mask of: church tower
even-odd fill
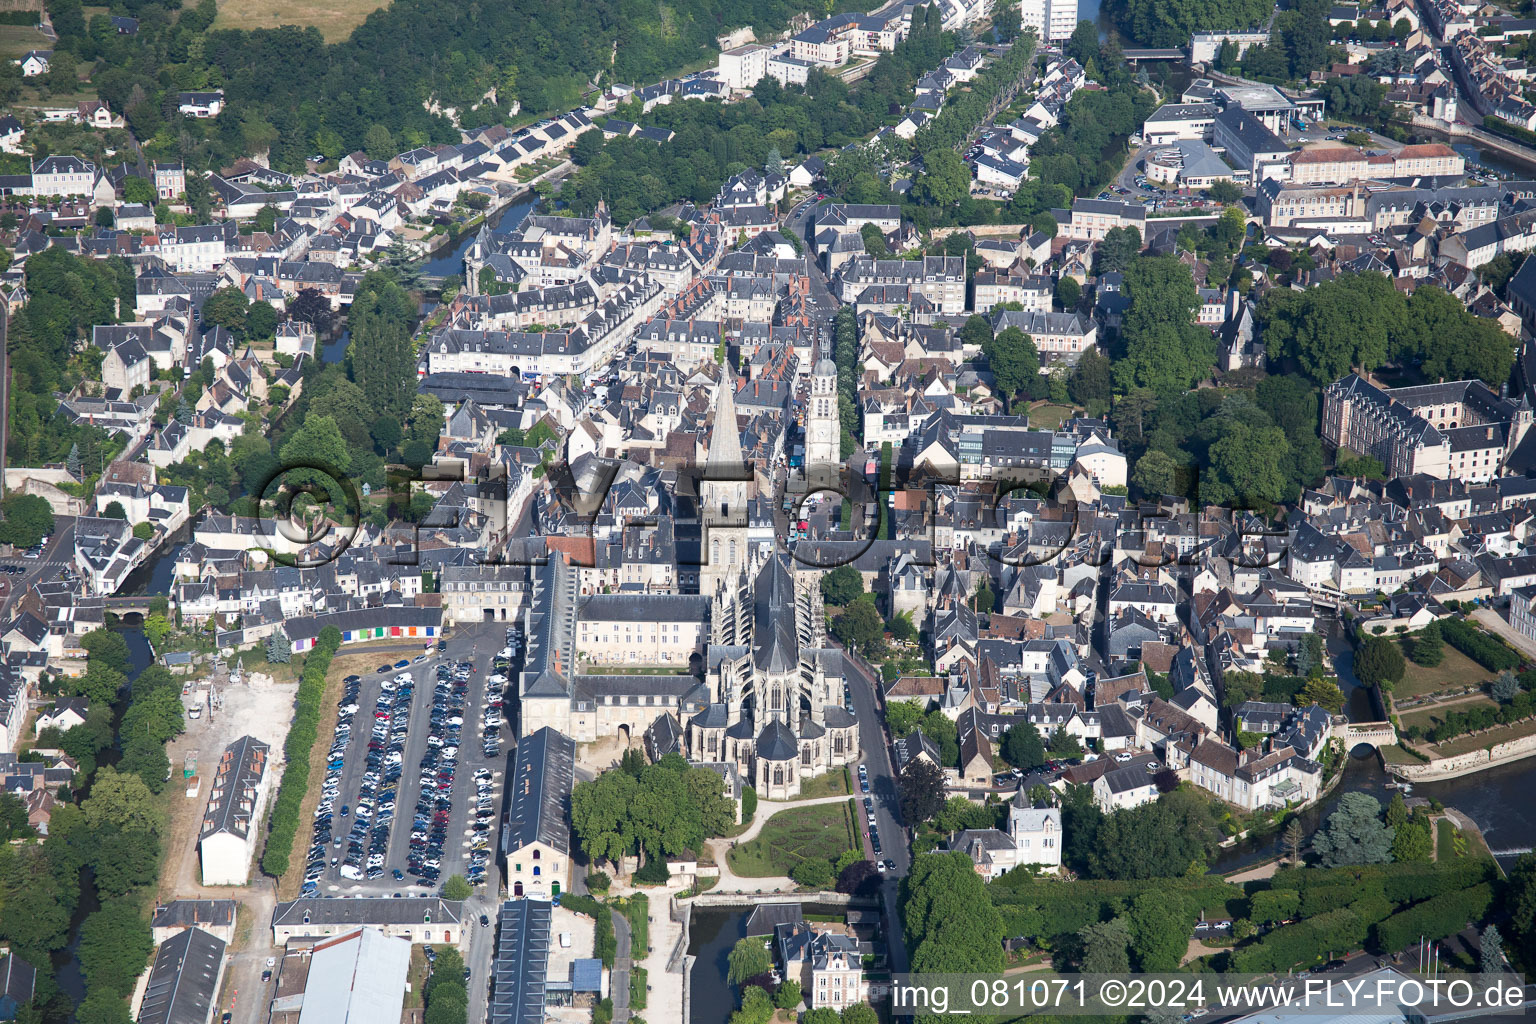
[[[739,427],[734,405],[735,380],[727,366],[723,371],[704,476],[700,482],[700,512],[702,553],[699,586],[701,595],[713,596],[724,586],[736,586],[748,562],[747,541],[749,484],[752,474],[741,453]]]
[[[834,362],[823,354],[814,365],[811,376],[811,385],[805,424],[805,466],[807,479],[822,484],[839,476],[841,437],[837,388],[837,370]]]

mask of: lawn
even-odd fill
[[[628,898],[623,910],[631,928],[631,938],[633,958],[637,960],[644,958],[650,952],[649,933],[649,899],[645,893],[636,893]]]
[[[424,1004],[423,991],[428,975],[423,945],[412,945],[407,980],[407,990],[404,1006],[406,1010],[420,1009]]]
[[[52,48],[52,43],[38,29],[35,25],[0,25],[0,57],[12,60],[17,59],[30,50]]]
[[[1418,764],[1423,763],[1423,759],[1417,756],[1401,745],[1390,745],[1379,748],[1382,757],[1389,764]]]
[[[1528,720],[1498,727],[1485,732],[1457,737],[1443,744],[1434,745],[1432,749],[1441,757],[1450,757],[1486,748],[1493,745],[1536,734],[1536,720]]]
[[[1444,657],[1438,666],[1431,667],[1421,666],[1408,659],[1404,679],[1393,688],[1393,698],[1400,700],[1450,690],[1458,690],[1466,685],[1479,683],[1491,677],[1488,671],[1447,643],[1444,647]]]
[[[848,783],[848,769],[844,767],[803,781],[798,799],[813,799],[831,796],[851,795]]]
[[[1066,418],[1072,415],[1074,410],[1068,406],[1050,403],[1045,403],[1029,408],[1029,427],[1034,430],[1056,430]]]
[[[1440,861],[1450,861],[1457,856],[1455,846],[1456,826],[1448,819],[1442,818],[1436,822],[1437,829],[1436,844],[1436,858]]]
[[[1412,710],[1399,715],[1400,727],[1417,726],[1426,734],[1435,726],[1443,722],[1450,711],[1457,710],[1467,711],[1478,706],[1496,707],[1497,703],[1485,695],[1479,695],[1474,698],[1459,701],[1455,703]]]
[[[374,11],[385,5],[378,0],[323,0],[316,2],[301,0],[220,0],[214,27],[247,29],[274,28],[284,25],[313,26],[319,29],[327,42],[335,42],[345,38]]]
[[[782,811],[770,818],[755,838],[732,849],[727,856],[734,874],[746,877],[770,877],[787,875],[795,865],[812,857],[833,861],[856,844],[846,803],[840,802]]]

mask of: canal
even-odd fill
[[[696,958],[691,973],[689,999],[691,1010],[689,1024],[725,1024],[737,1006],[737,994],[727,980],[729,953],[737,941],[745,936],[745,924],[753,908],[703,908],[695,906],[692,911],[689,928],[689,954]],[[802,911],[808,915],[842,915],[847,908],[806,903]]]
[[[77,1009],[85,996],[85,981],[78,957],[79,929],[84,920],[100,907],[91,870],[87,868],[81,872],[78,902],[70,924],[72,935],[67,946],[53,955],[52,961],[56,981],[60,990],[68,996]],[[153,662],[154,655],[142,630],[137,628],[118,628],[127,643],[129,656],[128,685],[130,689],[138,675]],[[104,750],[97,755],[99,765],[115,764],[122,752],[115,747]],[[80,796],[83,800],[88,791]]]
[[[422,274],[431,277],[443,277],[463,273],[463,255],[478,233],[478,228],[465,232],[450,244],[437,252],[422,268]],[[490,217],[491,234],[505,234],[511,232],[527,217],[538,201],[537,197],[530,194],[525,198],[509,204]]]

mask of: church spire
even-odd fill
[[[722,367],[719,399],[707,459],[707,467],[713,471],[723,470],[728,471],[717,476],[711,472],[710,479],[732,479],[739,476],[745,463],[741,450],[739,428],[734,405],[734,373],[727,367]]]

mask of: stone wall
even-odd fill
[[[1494,745],[1491,750],[1481,749],[1452,757],[1438,758],[1425,762],[1387,764],[1387,769],[1391,774],[1409,781],[1431,781],[1447,779],[1469,774],[1536,754],[1536,735],[1530,735]]]

